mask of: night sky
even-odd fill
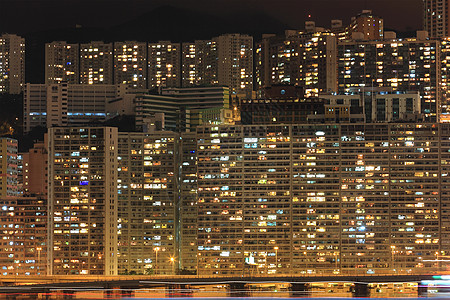
[[[64,27],[72,27],[78,24],[84,27],[110,27],[136,18],[140,15],[162,5],[167,5],[199,12],[229,16],[231,12],[236,10],[240,12],[262,12],[280,21],[293,29],[304,29],[304,22],[311,14],[311,20],[316,21],[317,26],[330,27],[330,19],[342,19],[344,24],[348,24],[351,17],[364,9],[372,9],[375,14],[384,18],[386,28],[402,31],[418,30],[422,28],[422,0],[194,0],[76,0],[0,0],[0,31],[4,32],[24,34],[36,31]]]

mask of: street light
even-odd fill
[[[154,250],[156,254],[155,259],[155,276],[157,273],[157,264],[158,252],[160,249],[160,247],[155,247]]]
[[[38,256],[37,269],[40,269],[39,264],[40,266],[40,254],[42,249],[41,247],[37,247],[36,249],[38,252]]]
[[[170,257],[170,262],[172,265],[174,275],[176,275],[175,268],[175,258],[174,257]]]
[[[440,266],[439,253],[438,251],[435,252],[436,258],[436,268],[438,272],[440,270]]]
[[[305,271],[304,271],[307,275],[308,271],[308,258],[307,253],[305,250],[303,253],[305,256],[304,260],[305,264]]]
[[[279,247],[277,246],[275,246],[274,249],[276,253],[276,260],[275,264],[276,268],[275,267],[275,272],[277,272],[278,266],[278,251]]]

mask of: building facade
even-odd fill
[[[383,19],[377,16],[373,15],[371,10],[364,10],[359,14],[352,18],[351,22],[347,29],[348,38],[351,38],[352,33],[356,33],[357,32],[362,33],[364,40],[383,40],[384,30]]]
[[[161,128],[165,130],[181,132],[194,130],[196,126],[201,125],[204,121],[202,114],[204,110],[210,109],[229,110],[230,100],[230,93],[228,88],[224,87],[193,87],[189,88],[163,88],[160,95],[144,94],[136,96],[135,103],[136,125],[139,127],[144,127],[157,115],[161,120]]]
[[[179,161],[178,167],[179,173],[179,196],[179,205],[176,210],[177,214],[178,224],[177,230],[180,242],[177,255],[180,273],[184,273],[189,274],[198,273],[198,267],[197,235],[198,231],[197,224],[198,211],[197,200],[197,137],[196,133],[182,133],[179,142],[179,149],[178,153]]]
[[[450,11],[450,2],[447,0],[424,0],[423,3],[423,20],[424,30],[427,31],[432,38],[440,38],[447,37],[450,32],[450,25],[449,21]]]
[[[218,69],[217,67],[218,84],[224,86],[228,86],[232,97],[239,95],[242,97],[250,97],[253,89],[253,39],[251,36],[238,34],[226,34],[212,39],[217,46]]]
[[[177,152],[175,148],[177,143],[176,134],[169,132],[153,134],[131,133],[119,133],[119,140],[118,190],[119,198],[118,231],[119,241],[119,274],[174,274],[176,265],[169,265],[170,258],[175,258],[176,254],[175,212],[178,192],[176,192],[178,183],[176,169],[176,158]]]
[[[106,43],[99,41],[95,41],[88,43],[80,44],[80,84],[105,84],[109,85],[113,84],[113,44],[111,43]]]
[[[313,99],[301,100],[297,98],[292,99],[245,99],[241,101],[240,106],[241,122],[243,125],[262,124],[268,125],[275,124],[296,124],[308,122],[308,116],[313,115],[323,115],[324,111],[324,101],[320,99]]]
[[[64,41],[57,41],[50,43],[45,44],[45,84],[52,84],[64,82],[72,84],[78,84],[80,79],[79,68],[79,44],[69,44]]]
[[[45,127],[47,119],[47,85],[43,84],[33,84],[27,83],[24,87],[23,110],[23,124],[24,132],[29,132],[33,128],[37,126]]]
[[[173,43],[169,41],[160,41],[157,43],[149,43],[148,48],[148,88],[151,89],[162,87],[181,87],[181,43]]]
[[[2,34],[0,37],[0,88],[0,93],[18,94],[22,92],[25,81],[25,39],[19,36],[12,34]]]
[[[197,232],[196,223],[196,144],[195,133],[180,134],[160,131],[149,134],[143,133],[119,133],[118,156],[118,233],[119,251],[118,262],[119,274],[150,274],[157,275],[177,273],[181,270],[196,271],[196,236]]]
[[[325,32],[324,33],[318,32],[313,35],[303,46],[301,50],[302,57],[299,68],[300,70],[300,85],[304,90],[305,97],[317,97],[320,93],[337,91],[337,39],[334,34]]]
[[[48,143],[47,139],[47,135],[45,135],[44,142],[36,142],[33,146],[28,152],[22,153],[22,187],[24,195],[38,195],[43,197],[47,200],[48,188],[48,152],[47,147]]]
[[[134,41],[127,41],[123,42],[114,42],[114,84],[124,84],[134,88],[147,88],[147,43]]]
[[[107,102],[116,98],[120,92],[120,88],[116,85],[98,84],[73,84],[61,83],[59,84],[26,84],[24,92],[24,131],[28,132],[33,128],[39,126],[45,127],[74,125],[75,126],[81,126],[95,122],[100,122],[106,120]]]
[[[50,275],[68,275],[72,274],[89,275],[117,275],[117,215],[118,211],[117,176],[117,146],[118,137],[117,128],[106,127],[88,128],[72,127],[68,128],[56,127],[49,129],[49,162],[48,212],[50,217],[48,227],[48,250],[47,262]]]
[[[3,198],[12,197],[16,197],[19,195],[18,182],[18,164],[17,160],[18,152],[18,141],[14,139],[8,138],[0,138],[0,168],[1,172],[0,183],[0,197]]]
[[[302,88],[305,97],[317,97],[319,93],[337,91],[337,38],[335,34],[329,31],[300,32],[289,30],[283,36],[265,35],[256,50],[256,77],[257,89],[265,88],[276,85],[294,85]]]
[[[262,40],[258,45],[255,52],[256,58],[256,64],[255,68],[256,72],[256,89],[259,89],[279,84],[294,85],[298,86],[300,83],[300,72],[301,48],[306,38],[306,34],[293,31],[286,31],[284,36],[278,36],[271,34],[263,35]]]
[[[6,276],[47,275],[46,256],[47,250],[47,202],[45,198],[39,197],[0,197],[0,203],[1,207],[0,214],[0,237],[2,241],[2,247],[0,250],[0,272],[2,276]]]
[[[356,88],[360,89],[378,87],[389,88],[393,91],[419,91],[421,98],[421,108],[426,120],[435,121],[439,119],[441,95],[440,76],[440,58],[439,41],[431,40],[419,35],[419,38],[405,39],[392,39],[380,41],[345,41],[339,42],[338,49],[338,91],[344,93]]]
[[[186,87],[207,86],[214,86],[218,85],[217,68],[218,70],[217,51],[217,43],[212,40],[197,40],[190,43],[182,43],[182,55],[181,59],[182,67],[182,83],[181,87],[186,88]]]
[[[198,128],[198,268],[200,275],[303,274],[385,274],[427,272],[436,269],[435,259],[440,255],[447,255],[449,233],[447,204],[448,194],[447,166],[450,128],[447,124],[427,123],[400,123],[361,124],[218,126]]]
[[[360,122],[374,123],[379,122],[418,121],[423,120],[421,112],[421,106],[420,94],[417,92],[391,92],[376,88],[368,88],[363,91],[359,89],[351,93],[345,94],[321,94],[320,98],[325,100],[325,115],[321,115],[309,116],[309,121],[315,120],[323,123],[334,122],[338,123],[346,120],[354,123],[358,118]]]

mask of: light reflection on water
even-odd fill
[[[316,283],[310,283],[305,291],[301,289],[305,287],[297,287],[292,292],[293,286],[286,283],[268,283],[248,284],[243,287],[231,287],[225,284],[211,285],[198,285],[166,286],[136,289],[122,289],[118,288],[108,289],[102,289],[101,287],[87,288],[69,287],[71,286],[50,288],[48,294],[34,294],[30,291],[27,295],[15,293],[11,290],[10,297],[6,299],[46,299],[51,300],[68,299],[72,300],[81,299],[175,299],[183,300],[206,299],[221,299],[226,300],[247,299],[251,300],[288,299],[368,299],[352,297],[353,295],[362,296],[361,294],[352,294],[355,290],[352,282]],[[426,294],[419,298],[417,294],[420,290],[418,283],[385,283],[369,284],[367,291],[371,299],[402,299],[409,300],[429,297],[435,299],[450,299],[450,286],[425,284],[428,288],[424,289]],[[4,295],[0,295],[0,299],[5,299]],[[420,285],[421,289],[425,285]]]
[[[15,294],[11,293],[8,298],[4,295],[0,296],[0,299],[56,299],[69,299],[73,300],[80,299],[122,299],[126,300],[147,299],[155,300],[160,299],[185,300],[203,300],[207,299],[228,300],[259,300],[282,299],[311,299],[315,300],[326,299],[363,299],[367,300],[369,298],[346,297],[342,297],[330,295],[325,296],[321,294],[289,297],[289,295],[281,294],[277,296],[267,294],[266,296],[240,296],[230,297],[211,294],[200,296],[193,297],[189,296],[180,297],[179,294],[175,294],[170,295],[166,294],[156,293],[149,291],[144,292],[137,290],[120,290],[116,289],[112,291],[99,290],[95,291],[87,291],[79,290],[75,293],[69,293],[66,291],[55,291],[51,293],[43,295],[44,294]],[[369,299],[387,299],[410,300],[423,300],[423,297],[417,298],[419,297],[372,297]],[[444,293],[439,294],[432,294],[427,296],[435,300],[446,299],[446,300],[450,299],[450,294]]]
[[[291,297],[287,298],[283,297],[205,297],[199,297],[197,298],[188,298],[188,299],[197,300],[213,299],[222,300],[259,300],[282,299],[301,299],[308,300],[306,299],[318,300],[322,299],[326,300],[335,299],[340,299],[367,300],[368,298],[363,298],[341,297],[312,297],[314,298],[306,297]],[[422,300],[425,298],[412,298],[408,297],[404,298],[395,297],[393,298],[369,298],[375,300],[377,299],[381,300],[382,299],[388,299],[393,300],[391,299],[404,300]],[[134,299],[168,299],[166,298],[120,298],[129,300]],[[433,297],[433,300],[448,300],[450,297]],[[169,298],[176,300],[188,300],[185,298]]]

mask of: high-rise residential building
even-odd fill
[[[180,44],[167,41],[161,41],[157,43],[150,43],[148,47],[148,86],[150,89],[158,87],[185,87],[208,86],[228,86],[232,95],[243,97],[250,96],[253,89],[253,39],[251,36],[238,34],[227,34],[208,40],[198,40],[194,42]],[[115,63],[115,72],[121,72],[116,68],[120,67],[120,63]],[[120,56],[117,53],[117,46],[116,49],[115,57]]]
[[[19,36],[12,34],[2,34],[0,37],[0,93],[18,94],[22,92],[23,86],[25,82],[25,39]]]
[[[48,258],[49,274],[54,275],[84,274],[89,275],[117,275],[117,215],[118,211],[117,176],[117,161],[118,137],[117,128],[105,127],[88,128],[74,127],[66,128],[54,127],[49,129],[49,159],[48,176],[49,180],[48,197],[49,218],[48,233]]]
[[[113,43],[106,43],[99,41],[94,41],[92,42],[80,45],[80,84],[113,84]]]
[[[187,133],[179,134],[172,132],[154,132],[150,134],[144,133],[119,133],[118,156],[118,235],[119,248],[118,265],[120,274],[174,274],[180,269],[195,271],[196,265],[196,236],[197,232],[196,221],[196,144],[195,133]]]
[[[179,257],[178,263],[180,271],[185,271],[198,273],[197,268],[197,257],[198,253],[197,246],[197,233],[198,229],[197,224],[197,171],[197,137],[196,133],[182,133],[179,142],[178,160],[179,180],[179,206],[176,207],[176,216],[179,221],[177,224],[176,231],[179,235],[180,242],[176,256]]]
[[[0,179],[0,198],[15,197],[19,196],[18,183],[18,167],[17,163],[18,149],[18,141],[14,139],[8,138],[0,138],[0,170],[1,174]]]
[[[271,34],[263,35],[262,41],[259,43],[255,52],[256,58],[256,75],[256,88],[259,89],[278,84],[295,85],[299,85],[300,70],[299,69],[301,57],[300,48],[302,46],[305,39],[303,33],[287,30],[284,36],[278,36]]]
[[[0,275],[7,276],[47,275],[46,259],[47,255],[47,202],[45,198],[41,197],[10,197],[8,198],[0,197],[0,225],[2,229],[0,232],[0,237],[2,241],[2,248],[0,254]]]
[[[441,73],[441,77],[440,79],[442,87],[441,109],[440,122],[450,122],[450,102],[449,104],[450,97],[450,38],[443,38],[441,41],[440,63]]]
[[[22,153],[22,187],[24,195],[37,195],[42,196],[47,200],[48,186],[48,166],[47,135],[45,135],[44,142],[36,142],[33,146],[28,152]]]
[[[350,24],[347,29],[348,38],[351,38],[352,34],[357,32],[362,33],[363,40],[378,40],[383,39],[384,31],[383,19],[377,16],[373,15],[371,10],[364,10],[355,17],[353,17]]]
[[[303,87],[304,91],[306,97],[317,97],[319,93],[328,92],[337,92],[337,39],[335,35],[331,33],[326,33],[319,32],[314,34],[309,40],[304,43],[300,53],[301,57],[299,69],[300,69],[300,86]]]
[[[188,87],[198,85],[201,80],[200,67],[203,63],[203,59],[201,56],[199,47],[196,42],[189,43],[182,43],[182,58],[181,56],[182,64],[181,79],[182,83],[182,87]]]
[[[217,46],[215,41],[209,40],[196,40],[195,42],[182,44],[182,87],[209,86],[214,86],[218,85],[217,68],[218,70],[217,51]]]
[[[32,84],[28,83],[24,85],[23,104],[23,128],[24,132],[29,132],[33,128],[37,126],[45,127],[47,119],[47,85],[43,84]]]
[[[51,84],[65,82],[71,84],[78,84],[80,79],[79,68],[79,44],[69,44],[64,41],[56,41],[51,43],[47,43],[45,47],[45,84]]]
[[[134,41],[127,41],[123,42],[114,42],[114,84],[125,84],[134,88],[147,88],[147,43]]]
[[[160,41],[156,43],[148,43],[148,88],[153,89],[161,87],[181,87],[181,43],[173,43],[169,41]]]
[[[33,128],[37,126],[47,127],[58,126],[82,126],[94,122],[98,122],[106,120],[106,108],[108,101],[117,97],[120,89],[117,85],[97,84],[90,85],[88,84],[72,84],[62,83],[60,84],[26,84],[24,91],[24,131],[28,132]]]
[[[178,142],[175,133],[167,132],[163,133],[159,132],[154,134],[132,133],[120,133],[118,148],[119,161],[118,166],[118,184],[119,204],[118,208],[119,264],[119,273],[174,274],[175,266],[169,264],[170,258],[174,259],[176,255],[175,210],[178,199],[177,187],[179,183],[177,177],[176,143]]]
[[[62,83],[63,82],[71,84],[113,84],[114,77],[113,74],[113,47],[111,43],[106,43],[98,41],[82,44],[69,44],[64,41],[58,41],[46,44],[45,54],[46,64],[45,68],[46,84]]]
[[[181,82],[183,87],[188,87],[201,85],[206,86],[216,85],[229,87],[231,96],[234,97],[238,96],[242,98],[251,96],[253,88],[253,39],[251,36],[238,34],[226,34],[209,40],[199,40],[192,43],[182,43],[182,59]]]
[[[441,109],[440,122],[450,122],[450,38],[442,38],[440,41],[440,53],[439,57],[440,65],[440,77],[442,92],[441,105]]]
[[[18,153],[17,158],[17,181],[18,195],[22,196],[24,194],[24,190],[23,185],[24,185],[23,166],[24,168],[23,161],[23,157],[22,153]]]
[[[449,231],[447,202],[449,190],[448,167],[450,143],[448,139],[450,132],[450,124],[428,123],[357,123],[351,124],[245,126],[229,125],[201,127],[197,129],[198,151],[198,269],[200,275],[303,274],[394,274],[399,271],[426,273],[436,268],[436,255],[448,255]]]
[[[427,39],[420,31],[417,38],[401,39],[395,38],[395,34],[386,32],[384,41],[359,41],[351,40],[338,42],[338,92],[350,92],[355,88],[362,89],[366,88],[379,87],[389,88],[393,91],[418,91],[421,96],[421,108],[426,121],[437,121],[439,116],[441,87],[440,82],[440,42]]]
[[[218,49],[217,42],[213,40],[205,40],[201,41],[195,41],[196,45],[198,49],[197,55],[199,59],[197,60],[201,63],[199,66],[200,73],[201,75],[200,80],[200,84],[203,85],[210,86],[223,85],[223,83],[219,83],[218,74]]]
[[[253,89],[253,39],[251,36],[239,34],[226,34],[213,38],[212,41],[216,43],[218,64],[217,70],[218,84],[230,87],[230,93],[232,97],[238,96],[245,97],[251,96]]]
[[[294,85],[303,88],[305,97],[318,96],[319,93],[337,91],[337,38],[334,33],[328,31],[302,32],[287,30],[285,36],[265,35],[263,38],[256,51],[256,77],[257,88],[260,89],[274,85]]]
[[[424,15],[423,13],[424,18],[423,20],[424,30],[427,31],[432,38],[440,38],[449,36],[450,32],[450,19],[449,21],[450,14],[450,4],[449,0],[424,0],[423,3]]]

